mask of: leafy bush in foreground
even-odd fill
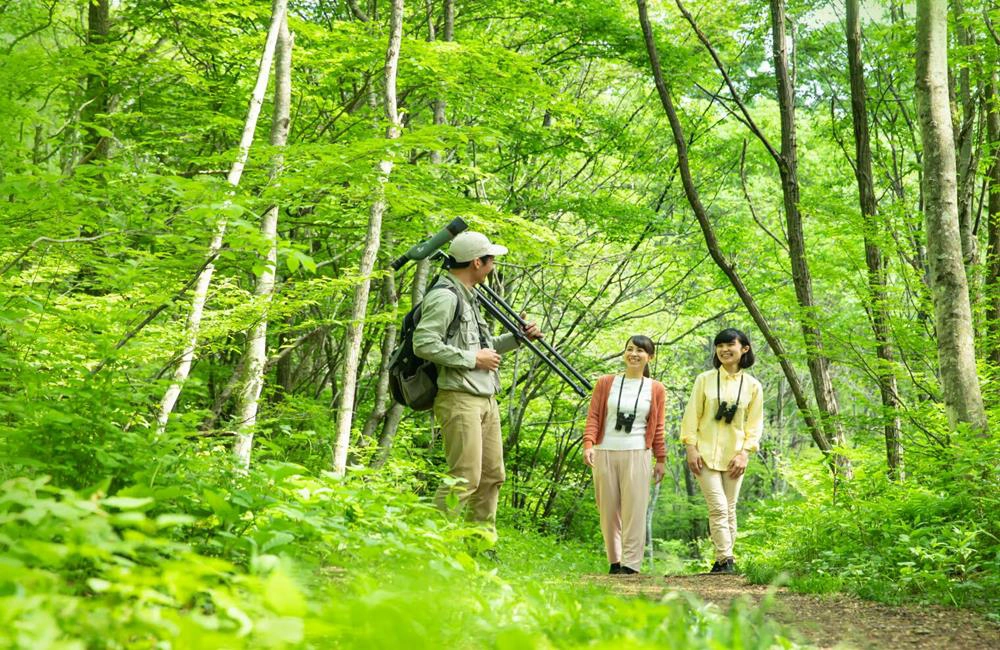
[[[758,613],[737,608],[726,618],[677,596],[660,602],[615,596],[598,587],[583,585],[579,577],[588,554],[550,539],[513,533],[498,566],[479,553],[493,541],[479,529],[446,522],[423,502],[368,475],[345,481],[306,474],[302,468],[280,463],[206,487],[193,480],[172,489],[135,485],[112,496],[61,489],[44,478],[17,477],[4,483],[0,511],[0,647],[27,648],[397,648],[551,648],[602,647],[752,648],[789,646]]]
[[[855,479],[842,483],[836,503],[829,496],[833,491],[826,473],[802,468],[793,473],[803,499],[764,503],[746,525],[746,559],[743,563],[752,578],[768,582],[781,572],[791,572],[793,587],[822,591],[848,589],[865,598],[893,602],[908,600],[975,608],[995,615],[1000,609],[1000,482],[994,469],[1000,462],[1000,445],[996,439],[973,437],[957,439],[931,456],[911,456],[907,479],[897,483],[886,478],[877,460],[857,466]]]

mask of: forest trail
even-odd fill
[[[780,587],[774,594],[774,599],[768,617],[789,628],[793,640],[823,649],[860,649],[885,650],[903,648],[963,650],[1000,648],[1000,627],[969,611],[923,606],[890,606],[840,594],[801,594]],[[648,575],[626,576],[593,575],[588,577],[593,583],[604,585],[621,594],[658,598],[670,591],[686,592],[726,610],[734,600],[744,596],[753,605],[761,604],[770,589],[765,585],[755,585],[738,576],[693,575],[664,577]]]

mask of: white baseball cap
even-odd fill
[[[471,231],[466,231],[457,235],[450,244],[448,254],[458,262],[467,262],[485,256],[494,256],[506,254],[509,250],[503,246],[494,244],[482,233]]]

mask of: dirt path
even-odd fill
[[[879,604],[843,595],[820,595],[800,594],[778,588],[770,615],[776,621],[792,629],[796,641],[813,645],[818,648],[857,649],[914,649],[983,650],[1000,649],[1000,628],[971,612],[934,607],[897,607]],[[625,595],[639,595],[656,598],[670,590],[689,592],[726,610],[734,599],[745,597],[753,604],[759,604],[768,593],[768,587],[749,584],[742,577],[705,575],[656,577],[652,576],[602,576],[588,576],[593,582],[606,585]]]

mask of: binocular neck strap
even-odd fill
[[[721,368],[717,368],[717,400],[721,405]],[[737,396],[735,402],[738,407],[743,384],[744,374],[741,372],[740,384],[739,384]]]
[[[637,408],[639,399],[643,386],[645,377],[643,376],[641,379],[632,413],[634,416],[637,412]],[[621,412],[621,400],[622,392],[624,385],[625,377],[623,374],[621,381],[619,391],[617,408],[617,412]]]

